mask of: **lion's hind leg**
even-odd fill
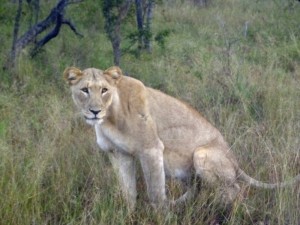
[[[233,203],[237,196],[239,192],[240,188],[236,181],[236,172],[234,163],[230,159],[227,155],[226,151],[213,147],[206,147],[208,146],[199,148],[194,152],[193,161],[196,174],[204,183],[217,190],[217,200],[225,207],[229,206]]]

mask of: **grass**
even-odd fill
[[[258,179],[273,182],[291,178],[300,172],[300,138],[300,88],[300,41],[299,20],[300,6],[297,1],[268,0],[263,1],[230,0],[226,1],[215,0],[206,8],[198,8],[186,3],[166,1],[156,6],[154,18],[154,33],[170,28],[170,34],[166,37],[165,50],[154,43],[152,55],[142,54],[138,59],[128,53],[124,55],[121,63],[122,69],[145,83],[186,101],[196,108],[222,132],[237,157],[241,167],[250,175]],[[35,59],[28,58],[28,48],[23,51],[14,71],[1,70],[0,78],[0,224],[148,224],[207,224],[214,219],[219,211],[215,203],[213,190],[201,190],[196,199],[181,209],[173,209],[165,215],[155,212],[146,204],[145,187],[140,172],[138,180],[139,197],[137,211],[132,214],[128,214],[111,167],[105,154],[98,150],[93,130],[82,121],[72,102],[69,91],[61,79],[62,71],[68,66],[108,68],[112,63],[112,50],[103,30],[103,19],[96,3],[86,1],[78,5],[72,5],[67,13],[86,37],[79,39],[69,30],[64,28],[59,36],[50,42]],[[271,191],[251,189],[244,187],[229,219],[225,224],[300,224],[300,190],[298,185],[290,188]],[[0,64],[4,64],[10,49],[16,5],[8,2],[0,6],[1,31]],[[173,195],[178,194],[178,183],[168,182],[168,191]],[[25,7],[22,31],[26,29],[29,16]],[[41,18],[54,3],[48,1],[41,12]],[[91,15],[83,14],[82,10],[89,11]],[[124,39],[125,48],[129,41]],[[125,29],[131,29],[131,23]]]

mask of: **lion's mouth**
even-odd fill
[[[87,123],[91,125],[100,124],[104,121],[103,120],[102,118],[94,117],[90,118],[86,116],[84,116],[85,119]]]
[[[90,117],[85,116],[83,117],[87,120],[95,120],[96,121],[101,119],[97,117],[88,118]]]

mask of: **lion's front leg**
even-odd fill
[[[156,148],[146,149],[141,153],[139,155],[146,183],[148,195],[151,202],[155,207],[163,206],[164,202],[165,204],[167,199],[166,197],[165,186],[165,174],[163,160],[163,147],[160,147]]]
[[[137,194],[136,187],[136,171],[134,157],[131,156],[117,151],[113,151],[115,152],[109,152],[109,158],[116,173],[118,177],[119,183],[121,187],[121,190],[124,196],[130,210],[131,211],[133,211],[135,207]]]

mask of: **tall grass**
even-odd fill
[[[138,59],[128,53],[122,57],[122,68],[125,72],[142,80],[145,84],[162,90],[193,105],[222,132],[237,157],[241,167],[250,175],[261,180],[273,182],[291,178],[300,172],[300,88],[300,36],[299,23],[300,5],[295,1],[268,0],[263,1],[230,0],[226,1],[214,0],[207,8],[198,8],[185,2],[166,1],[156,6],[154,20],[154,32],[170,29],[171,34],[167,37],[165,49],[154,43],[152,55],[142,54]],[[180,209],[171,209],[166,215],[155,212],[146,204],[147,198],[141,172],[138,176],[139,199],[136,213],[129,214],[122,199],[121,194],[111,167],[105,154],[98,150],[93,130],[82,121],[72,102],[69,91],[61,79],[61,74],[66,66],[75,65],[83,68],[90,67],[106,68],[112,64],[112,51],[103,31],[103,19],[96,3],[84,1],[81,6],[73,5],[67,12],[86,36],[79,40],[69,29],[63,29],[61,34],[47,45],[36,58],[30,59],[26,50],[21,54],[14,72],[0,71],[0,224],[154,224],[210,224],[220,211],[215,203],[214,190],[202,189],[195,200]],[[300,224],[300,190],[297,186],[271,191],[254,189],[244,186],[226,224]],[[0,64],[4,63],[8,55],[16,5],[8,2],[1,6],[1,29]],[[178,195],[181,187],[173,181],[167,184],[170,197]],[[48,1],[40,15],[45,15],[52,2]],[[89,11],[91,16],[87,16],[82,11]],[[127,45],[129,40],[124,39],[122,44]],[[24,13],[24,24],[28,15]],[[125,29],[132,28],[130,23]]]

